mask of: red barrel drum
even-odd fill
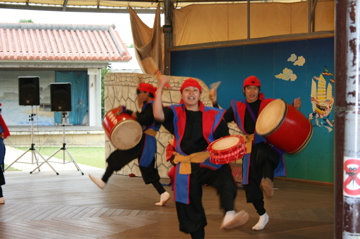
[[[312,137],[313,129],[311,122],[298,110],[281,99],[277,99],[270,102],[261,112],[258,117],[256,125],[256,132],[260,135],[264,136],[269,142],[287,153],[293,154],[302,151],[308,143]]]
[[[136,146],[140,141],[142,137],[143,131],[141,126],[135,118],[128,114],[124,113],[119,113],[118,108],[114,108],[106,114],[102,123],[106,135],[116,149],[125,150],[130,149]]]

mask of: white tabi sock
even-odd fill
[[[261,215],[259,219],[259,220],[256,225],[252,227],[252,230],[257,230],[255,231],[263,230],[268,222],[269,221],[269,217],[267,213],[266,213],[262,215]]]

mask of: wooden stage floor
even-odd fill
[[[52,171],[37,171],[32,174],[27,171],[5,172],[7,184],[3,188],[6,203],[0,206],[0,239],[42,238],[46,239],[59,238],[84,238],[149,239],[190,238],[190,236],[179,231],[175,205],[172,199],[163,207],[155,206],[159,198],[152,186],[144,184],[141,177],[131,177],[120,175],[113,175],[105,189],[101,190],[90,181],[87,174],[92,173],[98,176],[102,175],[103,170],[87,169],[84,176],[73,167],[68,170],[60,171],[58,176]],[[273,198],[264,202],[271,220],[263,231],[252,231],[251,227],[256,224],[258,217],[251,204],[246,204],[243,189],[239,187],[236,204],[237,210],[244,209],[250,214],[249,222],[240,228],[229,230],[219,230],[222,219],[222,213],[219,209],[218,198],[212,187],[204,187],[203,203],[207,214],[208,224],[206,228],[206,238],[220,239],[224,238],[235,239],[266,238],[277,239],[334,238],[333,187],[329,186],[307,184],[282,180],[275,180],[275,185],[277,189]],[[162,183],[167,183],[168,179],[163,179]],[[171,192],[171,188],[166,186],[167,190]]]

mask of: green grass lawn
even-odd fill
[[[76,162],[77,163],[86,165],[103,169],[105,169],[105,148],[103,147],[68,147],[67,149]],[[58,150],[59,150],[59,147],[42,147],[37,149],[42,155],[46,156],[50,156]],[[64,151],[60,150],[57,154],[52,157],[63,159],[63,155]],[[70,159],[67,153],[65,151],[65,160],[69,162]],[[17,149],[24,150],[24,151],[28,149],[28,147],[16,147]]]

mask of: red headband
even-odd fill
[[[260,87],[261,85],[260,81],[257,77],[253,76],[250,76],[244,80],[243,84],[243,88],[247,86],[258,86]]]
[[[138,90],[151,93],[155,96],[155,93],[157,88],[152,85],[153,84],[145,83],[139,83],[138,88]]]
[[[196,80],[192,78],[188,78],[188,79],[184,81],[180,89],[180,92],[182,92],[184,88],[191,87],[189,86],[195,87],[199,89],[200,93],[202,93],[202,88],[198,82],[197,80],[196,82]]]

